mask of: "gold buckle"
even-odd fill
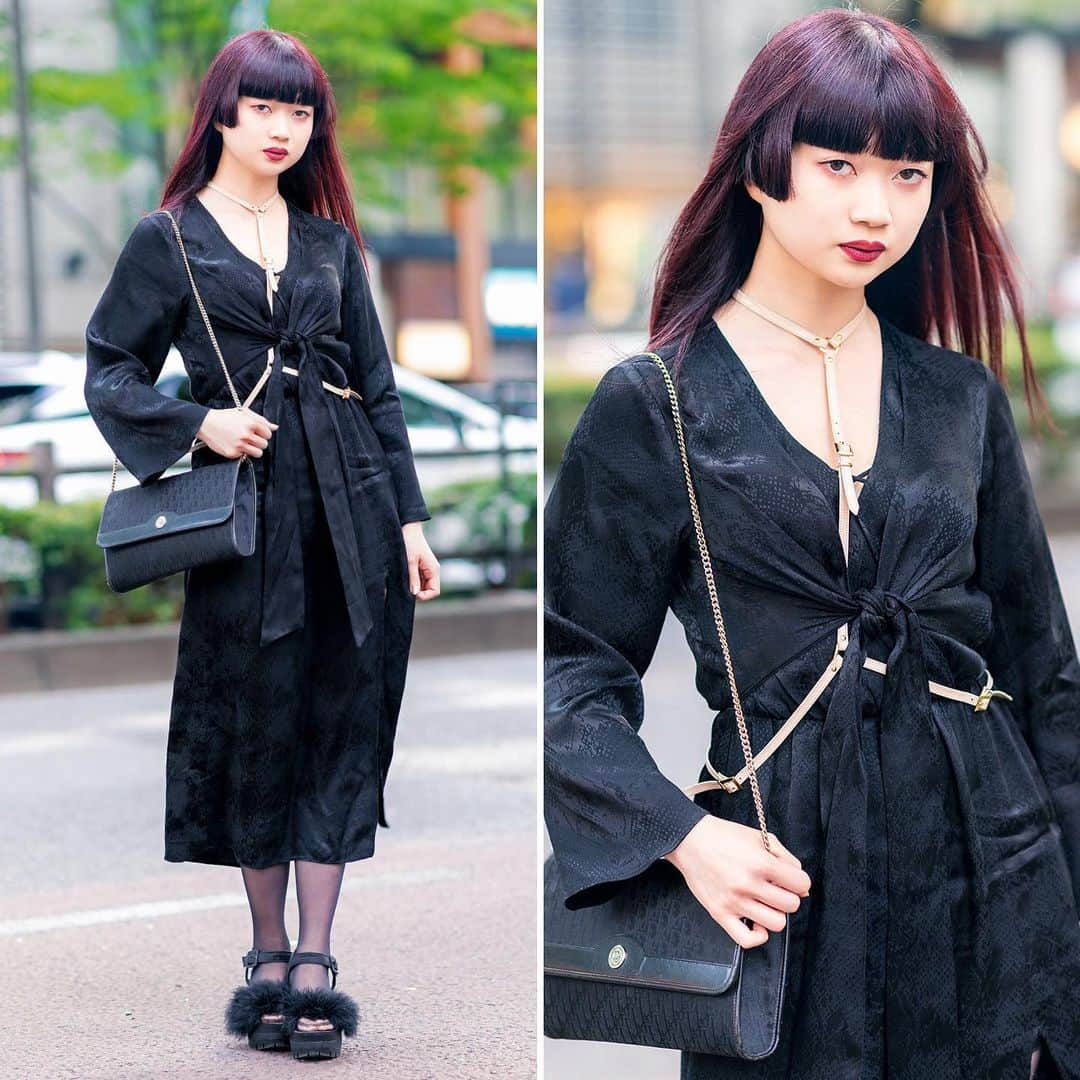
[[[834,440],[834,445],[838,456],[843,457],[853,458],[854,454],[853,450],[850,444],[847,440]]]
[[[713,767],[708,755],[706,755],[705,764],[706,769],[725,793],[734,793],[740,790],[741,786],[740,782],[734,777],[730,777],[720,773]]]
[[[992,697],[996,695],[1003,697],[1010,701],[1014,700],[1011,695],[999,689],[993,688],[993,678],[988,668],[986,674],[986,683],[980,691],[978,695],[977,700],[973,707],[973,711],[986,711]]]

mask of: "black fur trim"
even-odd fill
[[[225,1027],[228,1032],[239,1037],[246,1037],[261,1023],[263,1014],[270,1015],[282,1014],[283,999],[288,985],[281,980],[256,980],[236,987],[225,1013]]]
[[[360,1017],[356,1002],[346,993],[325,987],[308,988],[290,988],[284,1000],[282,1009],[284,1030],[291,1036],[297,1029],[298,1022],[301,1017],[314,1020],[324,1019],[341,1029],[344,1035],[351,1037],[355,1035]],[[301,1036],[307,1032],[300,1031]]]

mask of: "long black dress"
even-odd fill
[[[401,525],[430,517],[420,491],[401,405],[359,247],[347,228],[289,204],[289,250],[270,312],[264,270],[231,243],[211,213],[193,196],[176,216],[195,279],[239,397],[244,401],[274,352],[273,372],[249,407],[280,425],[254,464],[257,489],[256,548],[254,555],[188,570],[171,707],[166,766],[165,860],[260,867],[296,858],[336,864],[372,856],[376,824],[387,825],[383,797],[403,691],[415,612]],[[155,479],[188,450],[209,408],[235,405],[196,303],[169,218],[157,211],[136,223],[87,327],[86,397],[92,416],[123,464],[143,483]],[[167,397],[153,387],[171,343],[176,343],[190,377],[192,403]],[[192,455],[193,468],[221,458],[202,448]],[[323,380],[361,394],[344,398],[325,389]]]
[[[883,375],[878,447],[852,522],[847,568],[837,528],[837,472],[787,432],[712,318],[696,331],[677,382],[690,461],[752,746],[760,750],[825,669],[844,621],[852,631],[842,666],[817,703],[758,773],[768,826],[802,862],[814,885],[789,922],[789,968],[778,1049],[757,1063],[684,1052],[683,1080],[727,1077],[811,1080],[1026,1080],[1038,1032],[1065,1078],[1080,1076],[1080,666],[1006,393],[989,369],[971,357],[919,341],[881,318]],[[695,541],[666,389],[653,361],[638,355],[606,371],[571,437],[545,509],[545,816],[570,908],[601,901],[674,847],[706,812],[757,827],[749,785],[734,795],[712,790],[690,799],[660,771],[638,734],[644,719],[642,684],[669,606],[681,622],[696,663],[696,686],[715,713],[709,753],[717,770],[733,775],[744,763],[719,644]],[[987,668],[1012,701],[993,696],[986,711],[929,692],[927,680],[978,693]],[[863,666],[866,656],[887,662],[885,676]],[[674,347],[659,350],[670,369]]]

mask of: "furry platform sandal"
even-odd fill
[[[319,963],[331,971],[331,987],[299,988],[289,987],[283,1002],[284,1027],[288,1035],[293,1059],[336,1058],[341,1054],[342,1035],[353,1037],[357,1030],[359,1018],[358,1006],[350,996],[335,989],[338,967],[335,957],[324,952],[294,952],[289,962],[289,970],[301,963]],[[297,1024],[302,1017],[313,1020],[324,1019],[335,1025],[331,1031],[300,1031]]]
[[[283,1015],[284,999],[289,989],[287,980],[251,980],[252,969],[259,964],[270,962],[288,962],[294,954],[287,950],[261,950],[253,948],[242,957],[245,973],[245,985],[236,987],[226,1010],[225,1025],[228,1032],[239,1037],[247,1036],[249,1048],[263,1050],[289,1049],[289,1038],[284,1028],[284,1020],[269,1022],[262,1019],[263,1015]]]

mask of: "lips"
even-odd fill
[[[877,258],[884,249],[884,245],[878,242],[856,241],[855,242],[843,243],[839,245],[852,260],[859,262],[870,262]]]
[[[263,153],[275,160],[281,160],[286,157],[288,152],[284,149],[270,148],[264,148]]]

